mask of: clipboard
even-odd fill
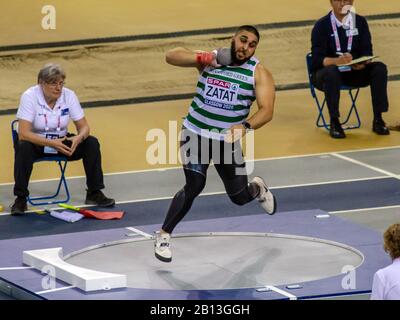
[[[378,56],[365,56],[361,57],[357,59],[355,59],[350,62],[346,64],[337,65],[340,66],[352,66],[352,65],[368,61],[369,60],[370,60],[380,57]]]

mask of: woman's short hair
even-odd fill
[[[385,231],[384,236],[384,248],[386,252],[390,255],[392,259],[396,259],[396,258],[400,257],[400,224],[393,224]]]
[[[44,82],[46,83],[50,83],[55,82],[61,79],[63,80],[66,78],[66,74],[62,68],[59,64],[52,63],[48,63],[39,71],[38,76],[38,83]]]

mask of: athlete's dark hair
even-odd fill
[[[243,25],[239,27],[238,27],[235,33],[236,34],[241,31],[244,30],[252,33],[257,37],[258,41],[260,40],[260,36],[258,31],[256,27],[249,25]]]

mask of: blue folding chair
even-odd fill
[[[361,122],[358,111],[357,112],[356,102],[360,89],[359,87],[343,86],[339,89],[348,91],[351,101],[351,106],[348,113],[346,118],[341,124],[345,130],[348,129],[353,129],[360,128]],[[325,97],[322,103],[320,103],[314,86],[311,79],[312,77],[312,54],[308,53],[306,56],[306,60],[309,80],[309,83],[311,94],[315,101],[318,109],[318,117],[316,123],[317,128],[323,127],[328,130],[330,129],[330,124],[326,121],[323,113],[326,103]],[[348,124],[353,112],[355,116],[355,124],[349,125]],[[356,92],[353,95],[353,89]]]
[[[62,156],[55,156],[53,157],[43,157],[36,160],[35,163],[39,162],[48,161],[55,161],[59,166],[61,174],[56,192],[52,195],[48,196],[38,196],[34,197],[28,196],[27,199],[30,204],[34,206],[64,203],[68,202],[70,199],[70,195],[67,183],[65,176],[65,172],[67,165],[68,161],[66,157]],[[18,139],[18,132],[17,130],[18,120],[13,120],[11,124],[12,137],[13,141],[14,149],[17,147]],[[62,184],[66,194],[66,199],[52,200],[57,198],[60,192]],[[42,201],[46,199],[48,201]]]

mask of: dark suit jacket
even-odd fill
[[[336,53],[336,44],[329,13],[316,22],[313,29],[311,38],[312,46],[311,50],[312,56],[313,71],[323,68],[323,60],[327,57],[339,57]],[[366,19],[360,15],[356,15],[356,27],[358,30],[358,35],[353,37],[353,43],[351,53],[354,59],[364,56],[369,56],[373,55],[373,51],[370,31]],[[343,53],[347,52],[347,48],[348,38],[343,27],[339,27],[338,31],[341,47]]]

